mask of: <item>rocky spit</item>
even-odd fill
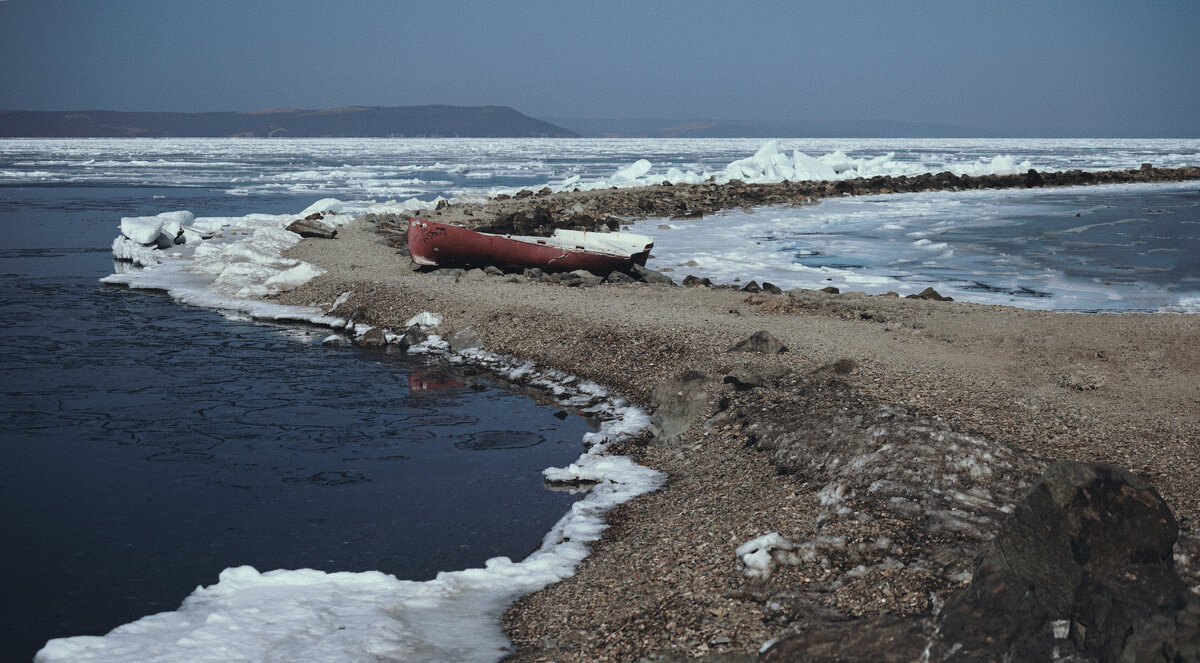
[[[668,486],[611,511],[608,529],[573,577],[518,600],[504,617],[513,661],[775,661],[1200,660],[1200,315],[1072,315],[945,301],[933,291],[914,298],[757,287],[744,290],[713,287],[696,274],[685,287],[652,272],[617,275],[506,273],[498,268],[416,270],[403,250],[402,219],[360,218],[330,239],[306,239],[291,254],[330,271],[280,299],[289,304],[333,306],[336,313],[401,333],[406,319],[426,309],[446,316],[441,331],[498,352],[597,381],[648,407],[654,426],[614,450],[667,474]],[[636,217],[689,214],[750,205],[808,203],[825,195],[895,192],[914,180],[939,187],[937,175],[875,182],[699,185],[528,195],[443,207],[432,218],[525,233],[557,226],[598,228]],[[1143,169],[1110,173],[1035,173],[999,180],[1013,186],[1200,178],[1200,169]],[[953,189],[987,178],[954,178]]]

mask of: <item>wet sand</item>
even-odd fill
[[[764,643],[802,625],[809,629],[866,615],[928,613],[966,581],[1006,510],[1053,459],[1098,460],[1128,468],[1158,488],[1181,523],[1176,562],[1187,586],[1200,588],[1200,338],[1200,315],[1058,314],[965,303],[795,291],[774,296],[714,288],[635,284],[571,287],[502,276],[454,278],[412,271],[409,261],[371,224],[359,220],[330,240],[305,240],[289,253],[330,271],[280,299],[287,304],[327,305],[349,292],[335,313],[399,332],[408,317],[425,310],[444,314],[443,333],[474,324],[487,349],[597,381],[651,408],[654,386],[685,370],[700,371],[704,407],[691,428],[672,441],[644,435],[615,449],[667,474],[668,487],[615,509],[604,537],[571,578],[517,601],[504,618],[514,661],[632,661],[644,657],[756,652]],[[797,566],[781,566],[767,581],[744,577],[735,551],[743,542],[777,531],[811,551]],[[765,329],[789,348],[783,354],[728,352],[732,345]],[[886,459],[870,440],[889,439]]]

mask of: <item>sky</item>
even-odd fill
[[[331,0],[0,0],[0,109],[206,111],[438,104],[510,106],[533,117],[707,120],[810,121],[881,120],[969,126],[1008,136],[1200,136],[1200,2],[1191,1],[989,2],[722,1],[654,2],[556,0],[428,2]]]

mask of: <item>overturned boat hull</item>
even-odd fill
[[[477,232],[463,227],[412,218],[408,230],[408,249],[414,261],[423,265],[483,265],[535,267],[548,271],[572,271],[582,269],[603,276],[614,271],[629,271],[635,264],[644,266],[653,245],[653,237],[628,233],[601,233],[580,231],[558,230],[550,237],[500,235]]]

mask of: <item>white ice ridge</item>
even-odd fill
[[[338,321],[313,308],[284,306],[258,298],[294,289],[321,274],[325,270],[299,260],[284,257],[283,252],[301,240],[299,235],[285,229],[292,221],[317,212],[327,212],[323,222],[337,226],[345,225],[361,212],[412,214],[428,208],[437,202],[409,201],[402,203],[347,203],[327,197],[296,214],[286,215],[252,214],[240,217],[197,217],[186,211],[169,212],[150,217],[125,217],[120,222],[120,234],[113,242],[113,257],[130,261],[136,266],[106,277],[101,281],[136,288],[163,290],[182,303],[238,312],[260,319],[297,320],[335,326]]]
[[[483,351],[469,349],[463,356],[517,381],[552,389],[563,401],[586,397],[592,404],[588,411],[607,420],[584,440],[593,446],[573,465],[589,469],[569,472],[597,483],[544,537],[541,547],[519,563],[502,556],[487,561],[484,568],[440,573],[433,581],[403,581],[379,572],[329,573],[309,569],[260,572],[247,566],[223,570],[216,585],[197,588],[176,611],[156,614],[117,628],[105,636],[82,636],[52,640],[35,656],[35,663],[162,663],[289,662],[357,663],[364,660],[418,662],[492,662],[501,658],[509,645],[500,625],[504,609],[516,598],[568,577],[605,529],[604,514],[617,505],[662,486],[663,475],[623,457],[604,456],[607,445],[647,426],[648,414],[590,382]]]
[[[779,151],[777,140],[766,141],[751,157],[734,161],[719,171],[699,171],[670,168],[665,172],[654,171],[651,161],[641,159],[618,170],[607,179],[581,182],[577,176],[550,185],[552,189],[562,190],[571,188],[590,189],[644,186],[663,182],[697,184],[711,179],[720,185],[736,179],[749,183],[774,183],[784,181],[821,181],[888,176],[909,176],[946,171],[959,175],[979,176],[1023,173],[1033,167],[1029,160],[1020,161],[1009,155],[995,156],[989,161],[950,162],[934,165],[896,160],[894,151],[871,158],[851,158],[840,150],[817,157],[795,150],[788,154]]]

